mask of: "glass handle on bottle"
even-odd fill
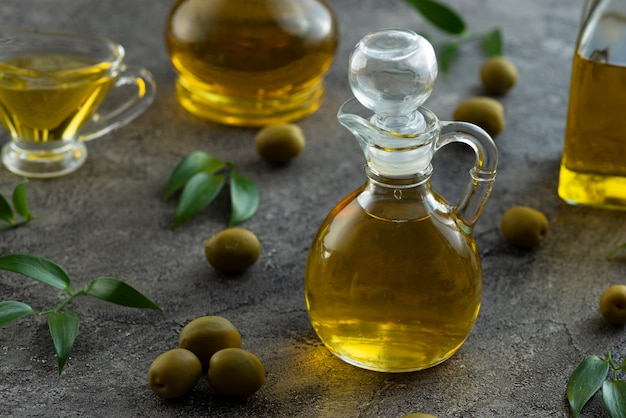
[[[491,192],[495,178],[498,159],[497,148],[492,138],[481,128],[473,124],[464,122],[441,122],[441,133],[435,144],[435,152],[450,143],[463,143],[468,145],[473,149],[476,156],[475,164],[470,171],[470,179],[458,203],[454,206],[453,211],[463,227],[469,232],[477,222],[482,212]]]

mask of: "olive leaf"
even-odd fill
[[[232,226],[239,224],[252,217],[258,208],[259,200],[259,193],[256,184],[246,177],[238,173],[234,170],[231,170],[230,175],[231,215],[229,225]]]
[[[34,314],[35,312],[30,306],[24,303],[16,301],[0,301],[0,328],[1,328],[18,319],[26,315],[30,314]]]
[[[30,221],[34,218],[28,207],[26,193],[26,185],[29,181],[27,179],[23,179],[15,188],[12,194],[12,199],[14,208],[17,213],[26,220]]]
[[[76,312],[62,310],[76,297],[82,295],[92,296],[101,300],[119,305],[128,307],[150,309],[162,311],[160,307],[133,287],[118,279],[111,277],[99,277],[93,280],[87,285],[75,292],[70,289],[71,282],[69,277],[62,268],[52,261],[42,257],[25,254],[8,254],[0,257],[0,270],[4,270],[18,273],[66,292],[68,296],[51,310],[36,312],[27,304],[15,301],[0,301],[0,328],[28,314],[34,314],[38,316],[48,315],[49,330],[52,337],[58,360],[58,372],[60,376],[72,350],[79,328],[79,321]]]
[[[12,208],[4,196],[0,194],[0,219],[7,222],[11,225],[15,223],[15,220]]]
[[[626,418],[626,381],[617,379],[618,372],[626,370],[626,358],[622,362],[618,367],[613,360],[610,352],[607,352],[605,360],[597,356],[590,356],[584,359],[577,367],[570,378],[566,392],[572,414],[575,418],[579,417],[582,409],[598,390],[602,389],[602,396],[604,408],[608,413],[611,418]],[[613,379],[607,379],[607,373],[611,367],[613,370]]]
[[[130,285],[113,277],[100,277],[91,281],[86,290],[85,294],[95,297],[104,301],[127,307],[147,309],[162,311],[163,309]]]
[[[171,227],[173,229],[179,227],[182,223],[203,210],[217,197],[225,182],[224,176],[205,172],[200,172],[191,177],[184,187],[182,191],[176,215]]]
[[[228,179],[230,180],[230,188],[231,212],[228,226],[233,226],[251,218],[258,209],[259,195],[257,187],[253,181],[237,172],[234,163],[220,160],[202,151],[194,151],[183,158],[174,169],[166,186],[165,197],[166,202],[176,191],[182,189],[175,218],[170,227],[172,230],[177,228],[184,222],[199,213],[214,201]]]
[[[613,379],[615,380],[605,380],[602,386],[602,393],[603,403],[606,410],[612,418],[626,418],[626,381]]]
[[[586,358],[578,365],[569,379],[566,391],[566,395],[574,418],[579,417],[581,411],[584,406],[601,387],[607,376],[610,365],[608,360],[601,359],[600,357],[594,355]]]
[[[60,376],[65,365],[70,355],[76,338],[78,334],[79,326],[79,322],[77,314],[72,311],[67,311],[63,312],[52,312],[48,314],[48,322],[50,334],[52,338],[56,352],[58,361],[58,375]]]
[[[70,279],[66,272],[59,266],[53,262],[45,258],[26,254],[10,254],[8,255],[0,256],[0,269],[15,272],[49,285],[58,289],[64,290],[69,293],[71,284]]]
[[[500,56],[504,54],[503,47],[503,43],[501,30],[498,27],[482,35],[482,47],[487,56],[491,57],[496,56]]]
[[[169,200],[175,192],[183,188],[188,181],[196,174],[200,172],[215,172],[223,168],[227,164],[202,151],[194,151],[184,157],[174,169],[169,179],[164,196],[165,201]]]
[[[25,178],[13,189],[12,197],[13,209],[6,198],[0,193],[0,220],[4,221],[9,225],[4,225],[0,227],[0,230],[6,230],[15,228],[25,224],[34,219],[34,217],[30,211],[27,203],[26,192],[26,185],[29,181]],[[15,216],[16,214],[22,217],[24,219],[18,222]]]
[[[449,34],[458,35],[464,33],[466,28],[465,22],[460,15],[450,8],[442,3],[432,0],[405,0],[410,4],[416,8],[428,21],[439,29]]]

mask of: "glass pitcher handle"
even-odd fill
[[[481,128],[473,124],[464,122],[448,122],[442,121],[440,135],[435,144],[435,152],[450,143],[463,143],[469,145],[473,150],[476,156],[475,164],[470,171],[470,179],[459,201],[453,208],[453,212],[461,223],[462,227],[469,233],[477,222],[482,212],[491,192],[495,178],[498,159],[497,148],[492,138]]]
[[[116,129],[125,125],[140,115],[151,105],[154,100],[156,91],[156,85],[153,76],[147,69],[137,66],[125,66],[110,91],[119,90],[115,100],[115,108],[111,103],[109,110],[102,113],[96,113],[92,118],[89,124],[85,126],[78,139],[86,142],[100,137]],[[104,102],[107,103],[108,96]]]

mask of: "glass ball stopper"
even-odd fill
[[[367,35],[358,42],[351,54],[349,65],[349,81],[353,94],[362,105],[374,112],[371,122],[382,129],[403,134],[417,133],[422,131],[425,127],[423,116],[418,110],[431,94],[437,77],[438,69],[435,51],[431,44],[423,37],[410,30],[404,29],[385,29]]]

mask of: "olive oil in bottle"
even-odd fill
[[[624,100],[626,93],[626,2],[614,0],[586,1],[573,61],[568,112],[558,190],[559,195],[566,203],[607,208],[626,209],[626,134],[624,130],[626,115]]]
[[[440,363],[455,353],[465,340],[473,327],[480,308],[482,283],[481,266],[473,238],[458,229],[451,218],[429,215],[399,222],[375,217],[365,211],[352,196],[348,196],[330,214],[320,229],[310,253],[305,282],[307,307],[311,321],[321,340],[339,357],[352,364],[372,370],[398,372],[420,370]]]
[[[573,62],[572,81],[570,92],[569,115],[567,122],[565,142],[560,172],[559,194],[565,201],[581,204],[597,206],[622,206],[626,208],[626,134],[623,129],[626,118],[626,108],[623,101],[626,96],[626,68],[588,60],[576,54]]]

